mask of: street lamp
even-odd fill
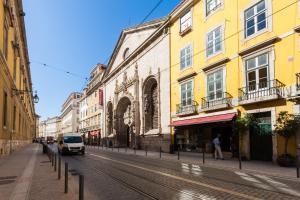
[[[32,91],[30,90],[18,90],[13,88],[12,91],[13,91],[13,95],[21,95],[27,93],[32,93]],[[39,98],[37,94],[37,91],[35,91],[33,97],[34,103],[38,103],[39,102]]]

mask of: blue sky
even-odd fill
[[[23,6],[26,14],[25,19],[28,45],[31,64],[31,70],[34,90],[37,90],[40,100],[36,107],[36,113],[41,115],[42,119],[60,114],[61,106],[65,100],[72,91],[81,91],[86,83],[84,77],[89,77],[89,71],[98,63],[105,63],[112,52],[121,30],[129,26],[139,24],[142,20],[158,2],[158,0],[23,0]],[[152,14],[147,21],[167,15],[181,0],[164,0],[156,10]],[[78,74],[79,76],[72,76],[53,68],[60,68]],[[52,67],[52,68],[42,66],[39,62],[44,63]]]

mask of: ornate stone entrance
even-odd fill
[[[132,128],[131,128],[134,123],[134,118],[132,110],[132,104],[129,98],[127,97],[122,97],[119,101],[117,105],[115,117],[115,126],[116,134],[115,138],[116,142],[116,146],[125,147],[125,146],[130,147],[133,145],[134,134]]]
[[[144,120],[145,132],[147,132],[153,129],[158,129],[158,91],[157,82],[155,78],[154,77],[150,77],[145,81],[143,93],[144,99]]]

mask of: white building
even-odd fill
[[[145,23],[141,25],[123,30],[120,36],[112,56],[110,60],[103,80],[105,101],[105,126],[104,137],[116,146],[123,146],[143,148],[146,146],[150,149],[158,150],[161,145],[163,151],[169,151],[170,139],[170,129],[169,125],[170,119],[170,97],[169,42],[169,35],[166,18]]]
[[[79,128],[79,101],[82,95],[82,94],[78,92],[75,92],[71,93],[65,102],[62,107],[61,114],[60,119],[61,117],[61,132],[63,133],[67,133],[78,132]]]

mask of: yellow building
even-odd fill
[[[234,119],[247,113],[251,113],[261,121],[259,130],[250,130],[242,137],[242,154],[249,159],[260,160],[275,160],[277,156],[283,154],[284,148],[283,138],[272,133],[279,112],[284,110],[298,114],[300,110],[296,102],[299,89],[296,75],[300,70],[300,40],[299,36],[300,28],[300,1],[293,0],[184,0],[170,13],[171,95],[171,121],[174,144],[180,148],[193,151],[200,150],[204,144],[207,152],[212,152],[212,141],[217,134],[221,134],[222,150],[229,153],[232,149],[238,151],[239,142],[232,130]],[[289,142],[289,154],[296,155],[296,141],[293,137]]]
[[[30,142],[35,131],[35,112],[33,100],[31,76],[30,74],[29,59],[26,38],[24,18],[25,14],[23,11],[22,2],[21,0],[4,0],[0,2],[0,83],[0,155],[7,154],[17,148]]]

